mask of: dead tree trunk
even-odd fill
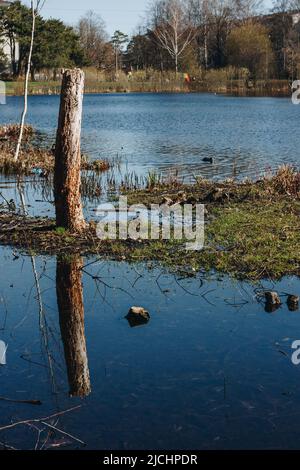
[[[55,164],[54,185],[56,216],[56,220],[57,226],[62,227],[73,232],[81,232],[86,226],[83,215],[81,196],[81,154],[80,145],[83,93],[84,87],[84,72],[78,69],[64,71],[63,76],[59,117],[55,153]]]
[[[91,390],[86,344],[84,322],[84,309],[82,279],[82,271],[83,263],[82,258],[78,256],[71,260],[57,259],[57,265],[56,282],[57,300],[59,312],[61,334],[64,347],[65,358],[67,369],[70,392],[71,396],[83,397],[88,395]]]

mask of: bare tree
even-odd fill
[[[246,19],[247,21],[252,17],[260,12],[260,10],[263,5],[263,0],[234,0],[234,4],[235,14],[236,18],[240,20]]]
[[[193,25],[189,16],[186,2],[182,0],[157,0],[152,7],[152,21],[154,34],[162,48],[167,51],[174,61],[176,73],[178,72],[178,66],[180,58],[188,46],[192,43],[196,36],[196,30]]]
[[[113,46],[115,54],[115,64],[116,78],[118,77],[119,65],[119,61],[123,51],[123,47],[128,41],[128,36],[119,30],[116,30],[114,34],[111,39],[111,43]]]
[[[198,35],[199,57],[200,63],[204,62],[205,67],[207,70],[209,61],[208,45],[210,29],[210,22],[211,18],[209,4],[209,0],[189,0],[189,12],[191,21],[193,22],[198,30]]]
[[[90,10],[79,20],[78,29],[77,27],[80,38],[81,44],[90,63],[90,64],[95,66],[99,68],[104,64],[106,57],[109,38],[106,30],[106,26],[101,16]]]
[[[287,13],[295,9],[296,9],[297,2],[299,5],[299,0],[273,0],[273,6],[272,11],[276,13]]]
[[[41,9],[44,5],[46,0],[31,0],[32,21],[31,38],[28,59],[27,63],[25,80],[24,91],[24,106],[21,118],[20,131],[14,158],[15,161],[18,161],[22,142],[25,122],[26,117],[28,109],[28,87],[30,75],[31,68],[31,64],[34,42],[36,22],[36,19]]]
[[[232,27],[235,23],[239,24],[244,21],[257,14],[262,3],[262,0],[189,0],[189,10],[191,19],[195,24],[198,30],[197,40],[198,42],[200,63],[203,63],[207,69],[210,61],[210,53],[213,57],[213,61],[218,67],[224,64],[224,55],[226,39]]]

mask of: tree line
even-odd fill
[[[73,66],[86,67],[91,66],[100,71],[118,78],[120,71],[142,71],[152,69],[159,72],[172,71],[176,74],[182,71],[196,76],[202,70],[218,69],[231,66],[246,71],[253,78],[296,78],[300,73],[300,0],[274,0],[270,13],[265,13],[263,0],[152,0],[145,14],[145,19],[131,38],[117,30],[111,38],[107,32],[106,25],[100,16],[91,11],[87,12],[74,27],[67,26],[62,21],[55,19],[45,19],[37,13],[35,40],[31,64],[32,81],[42,70],[50,70],[55,80],[59,69]],[[31,30],[31,10],[19,1],[15,1],[8,7],[0,8],[0,71],[7,70],[7,57],[1,52],[1,43],[9,42],[11,55],[11,73],[14,78],[23,76],[29,53]]]
[[[300,0],[273,0],[271,11],[267,13],[262,0],[154,0],[147,11],[145,24],[141,26],[139,33],[133,36],[128,46],[125,57],[131,66],[138,69],[153,67],[160,70],[188,71],[195,74],[199,69],[206,70],[223,68],[229,66],[247,69],[254,78],[285,78],[292,77],[300,73],[300,15]]]

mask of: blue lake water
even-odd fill
[[[300,113],[300,106],[293,105],[290,99],[266,98],[246,98],[219,96],[204,94],[109,94],[107,95],[86,95],[84,99],[84,111],[82,141],[83,151],[95,158],[111,158],[119,155],[128,171],[144,174],[151,170],[166,174],[177,172],[188,180],[195,176],[202,175],[211,178],[258,176],[264,171],[284,163],[300,165],[300,134],[298,128]],[[54,139],[59,105],[59,96],[34,96],[29,98],[29,110],[28,121],[39,130],[47,134],[50,139]],[[0,123],[18,121],[22,106],[22,98],[9,96],[7,106],[0,106]],[[214,165],[202,163],[203,157],[213,157],[215,161]]]
[[[289,311],[285,305],[273,314],[267,313],[256,295],[260,289],[275,287],[283,296],[285,292],[300,292],[298,279],[286,279],[274,285],[267,281],[256,287],[216,276],[207,281],[199,276],[195,279],[183,279],[154,266],[98,261],[92,258],[84,260],[83,287],[85,336],[82,332],[83,322],[77,329],[81,344],[86,343],[87,354],[79,355],[78,365],[89,369],[90,382],[85,386],[92,391],[85,399],[68,396],[71,389],[76,396],[76,372],[68,363],[68,351],[72,350],[68,335],[60,322],[69,315],[67,307],[57,307],[57,282],[66,299],[70,272],[64,278],[61,270],[57,271],[55,259],[40,257],[34,258],[41,294],[42,311],[39,304],[30,256],[15,258],[10,249],[2,248],[0,252],[1,267],[0,280],[0,339],[8,344],[6,366],[0,367],[1,396],[22,400],[42,400],[41,406],[0,402],[1,425],[28,418],[45,416],[80,405],[78,409],[49,422],[86,443],[85,448],[104,449],[163,449],[298,448],[300,444],[299,416],[300,412],[300,366],[293,365],[291,343],[299,337],[299,313]],[[36,445],[37,429],[22,426],[0,433],[0,441],[18,448],[32,448]],[[81,444],[56,432],[49,437],[46,426],[37,426],[43,429],[37,448],[83,448]],[[143,305],[150,313],[150,323],[132,328],[125,317],[131,305]],[[82,274],[71,270],[73,278]],[[76,309],[80,309],[77,297]]]
[[[46,421],[69,435],[57,431],[49,433],[50,428],[39,423],[37,427],[22,425],[0,432],[0,443],[20,449],[191,449],[300,448],[300,367],[292,364],[292,342],[299,339],[299,312],[288,311],[285,294],[300,294],[299,278],[286,278],[276,283],[267,281],[254,285],[214,274],[185,279],[154,264],[131,264],[86,258],[78,261],[77,267],[52,257],[30,257],[9,248],[0,248],[0,339],[8,346],[5,365],[0,367],[1,397],[13,400],[41,400],[41,406],[0,400],[0,426],[35,417],[46,417],[80,405],[80,408]],[[286,163],[300,164],[299,108],[286,99],[256,98],[235,98],[207,95],[89,95],[85,96],[82,145],[84,152],[96,158],[121,156],[124,169],[143,175],[154,169],[165,174],[177,171],[188,180],[199,174],[212,178],[258,176],[265,170]],[[30,97],[28,121],[40,130],[51,144],[54,138],[59,104],[58,97]],[[25,195],[32,214],[53,215],[53,207],[42,192],[28,186]],[[8,98],[8,105],[0,107],[0,123],[17,122],[21,109],[21,98]],[[124,317],[132,305],[141,305],[149,311],[151,319],[147,324],[132,327]],[[265,289],[276,289],[284,304],[274,313],[267,313],[260,294]],[[1,181],[1,193],[18,201],[18,194],[14,182]],[[202,159],[207,156],[215,157],[214,165],[203,164]]]

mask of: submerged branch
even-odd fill
[[[40,418],[30,419],[20,421],[13,423],[12,424],[0,427],[0,432],[10,429],[14,428],[20,425],[25,425],[33,423],[41,423],[56,417],[61,416],[81,408],[81,404],[76,406],[60,412],[58,412],[48,416]]]

